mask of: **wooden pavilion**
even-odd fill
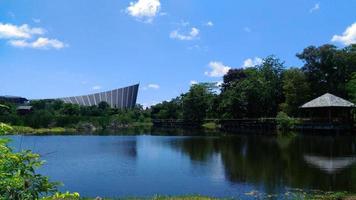
[[[353,129],[353,124],[354,120],[353,118],[352,111],[355,107],[355,104],[334,95],[327,93],[323,95],[306,103],[299,108],[303,110],[303,122],[300,128],[304,129],[321,130],[349,130]]]

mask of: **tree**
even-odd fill
[[[304,63],[302,69],[305,73],[310,84],[312,95],[313,98],[321,95],[327,92],[343,97],[347,96],[346,88],[346,84],[351,77],[351,74],[356,71],[356,45],[352,45],[339,50],[335,45],[331,45],[327,44],[319,47],[311,46],[304,49],[301,53],[297,54],[297,57],[301,59]]]
[[[235,83],[240,81],[246,78],[247,78],[247,76],[244,70],[245,69],[230,69],[227,74],[226,73],[223,77],[223,82],[221,88],[222,86],[222,91],[226,91],[229,88]]]
[[[183,118],[184,120],[197,122],[198,124],[203,122],[207,115],[207,111],[211,108],[212,102],[215,96],[214,93],[214,89],[216,88],[215,84],[211,83],[199,83],[201,84],[196,84],[192,85],[188,93],[184,94],[182,99],[183,101]]]
[[[289,115],[290,116],[296,116],[298,112],[298,107],[300,106],[307,101],[310,100],[310,87],[306,77],[304,73],[299,69],[295,68],[291,68],[283,72],[283,90],[285,97],[285,101],[286,102],[281,105],[283,111]]]
[[[355,104],[356,102],[356,72],[354,72],[351,77],[351,80],[347,83],[346,87],[348,94],[348,95]]]
[[[182,97],[179,97],[175,98],[170,101],[163,101],[163,102],[158,104],[151,107],[151,118],[154,119],[181,119],[182,117]]]

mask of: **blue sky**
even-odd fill
[[[295,0],[291,1],[279,0],[248,0],[243,1],[233,0],[216,1],[198,0],[111,0],[100,1],[95,0],[0,0],[0,95],[18,95],[30,98],[49,98],[76,95],[108,90],[136,83],[141,84],[137,103],[148,105],[172,98],[187,90],[192,82],[221,81],[221,77],[229,68],[248,67],[260,62],[261,58],[273,54],[285,61],[287,66],[301,66],[302,64],[294,55],[309,45],[318,45],[329,43],[342,47],[356,41],[356,0],[339,1],[331,0]]]

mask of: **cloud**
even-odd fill
[[[41,37],[40,36],[37,40],[30,42],[29,42],[25,40],[11,40],[10,39],[9,44],[14,47],[24,48],[43,49],[61,49],[67,46],[69,46],[68,45],[56,39],[52,39]]]
[[[218,87],[221,87],[223,83],[223,81],[219,81],[214,84]]]
[[[320,4],[318,3],[316,3],[310,10],[309,12],[312,13],[318,11],[320,8]]]
[[[344,44],[342,45],[346,45],[355,44],[356,42],[356,22],[354,23],[348,27],[346,29],[342,35],[335,35],[333,36],[331,41],[334,42],[338,42]]]
[[[189,41],[187,40],[192,40],[197,39],[200,32],[200,30],[198,28],[194,27],[192,27],[190,32],[186,34],[183,34],[181,33],[177,30],[172,31],[170,34],[170,38],[175,39]]]
[[[213,61],[209,63],[209,67],[211,68],[211,71],[206,71],[205,74],[206,76],[213,77],[220,77],[225,75],[231,68],[231,67],[225,65],[221,62],[215,61]]]
[[[127,9],[127,13],[132,16],[136,18],[145,22],[149,23],[153,21],[154,17],[156,17],[160,10],[161,6],[160,0],[139,0],[136,2],[130,2],[130,6]]]
[[[0,23],[0,39],[8,40],[8,44],[14,47],[22,48],[45,49],[60,49],[68,46],[68,45],[56,39],[52,39],[45,37],[39,37],[40,36],[45,34],[46,30],[42,28],[36,27],[30,27],[29,25],[25,24],[18,26],[17,25]],[[32,38],[38,37],[37,39]]]
[[[100,90],[102,87],[98,85],[94,86],[93,85],[92,90]]]
[[[243,66],[241,67],[246,68],[253,67],[257,65],[260,65],[263,61],[263,59],[258,57],[257,57],[253,58],[254,59],[250,58],[246,59],[243,63]]]
[[[190,83],[190,85],[194,85],[199,83],[195,80],[191,80]]]
[[[32,28],[26,24],[24,24],[20,26],[18,26],[10,24],[6,24],[0,23],[0,38],[5,39],[22,38],[26,39],[30,38],[35,35],[43,35],[45,32],[45,30],[41,28]]]
[[[209,21],[204,24],[204,25],[209,27],[213,27],[214,25],[215,24],[211,21]]]
[[[146,87],[153,89],[158,89],[161,87],[157,84],[148,84],[148,86]]]

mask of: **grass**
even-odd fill
[[[76,129],[72,128],[52,127],[54,128],[39,128],[37,129],[29,127],[23,126],[12,126],[12,130],[8,133],[13,134],[45,134],[49,133],[54,134],[69,133],[73,133],[77,132]]]
[[[205,129],[214,129],[214,130],[218,128],[218,125],[214,122],[209,122],[202,125]]]

